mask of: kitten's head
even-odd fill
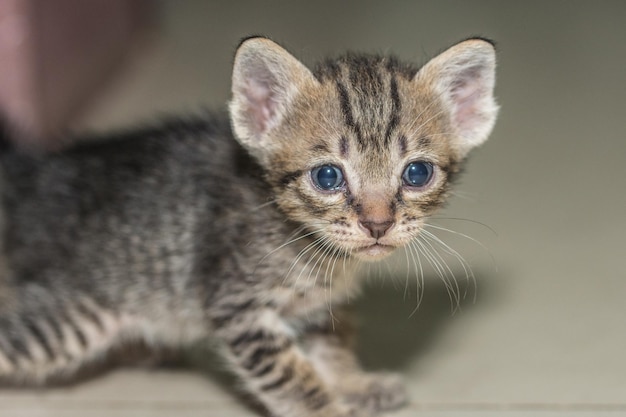
[[[451,47],[418,70],[388,57],[349,55],[324,63],[312,72],[280,46],[265,38],[250,38],[241,43],[235,58],[230,112],[236,137],[261,164],[276,196],[277,203],[287,216],[322,235],[337,248],[363,259],[380,259],[418,236],[426,218],[443,204],[451,180],[469,151],[486,140],[495,122],[498,107],[493,97],[495,78],[495,52],[492,43],[481,39],[470,39]]]

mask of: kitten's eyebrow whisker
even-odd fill
[[[444,112],[444,109],[438,112],[420,125],[416,130],[415,125],[422,116],[428,110],[434,105],[438,103],[438,100],[433,100],[428,104],[427,104],[417,116],[412,119],[409,125],[406,130],[409,131],[413,131],[418,132],[424,125],[435,117],[438,116]],[[440,98],[444,95],[439,94],[437,98]]]
[[[439,102],[437,100],[433,99],[426,105],[416,117],[412,119],[413,124],[414,123],[428,110],[434,105]],[[441,98],[443,95],[438,93],[437,98]],[[410,127],[413,127],[413,125],[410,125]]]
[[[416,128],[413,129],[415,130],[413,131],[418,132],[429,122],[443,113],[444,113],[444,110],[441,110],[423,122]]]
[[[432,134],[425,135],[421,135],[420,138],[429,138],[439,136],[447,136],[455,134],[454,132],[450,131],[445,131],[447,132],[430,133]]]
[[[442,92],[437,94],[435,98],[428,103],[416,117],[412,119],[406,130],[409,131],[413,131],[417,133],[430,121],[436,117],[437,117],[446,111],[445,108],[435,114],[420,124],[420,125],[416,130],[415,126],[422,115],[434,105],[438,103],[441,103],[440,99],[446,95]]]

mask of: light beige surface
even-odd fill
[[[423,61],[447,45],[475,33],[494,38],[499,44],[498,96],[502,107],[501,117],[489,143],[473,156],[449,209],[439,217],[459,217],[483,223],[496,231],[469,221],[437,220],[443,225],[484,242],[497,262],[497,270],[488,252],[468,239],[446,232],[437,233],[468,259],[474,269],[477,283],[476,303],[470,295],[454,315],[445,287],[434,278],[427,280],[423,304],[414,315],[415,297],[403,297],[405,274],[381,284],[373,283],[358,304],[362,312],[363,337],[361,349],[364,362],[372,369],[392,368],[406,374],[413,404],[394,416],[456,417],[493,416],[626,416],[626,274],[625,257],[626,215],[626,2],[463,2],[327,2],[167,2],[163,2],[163,31],[151,49],[142,51],[84,118],[80,126],[101,127],[154,119],[155,112],[194,111],[202,105],[217,106],[227,100],[231,56],[240,36],[262,32],[285,44],[306,62],[348,48],[372,51],[394,51],[403,57]],[[119,370],[72,388],[47,391],[0,391],[0,416],[92,417],[107,416],[254,416],[211,372]],[[454,270],[462,272],[460,265],[451,259]]]

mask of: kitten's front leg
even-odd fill
[[[273,417],[368,417],[372,415],[364,410],[342,402],[340,397],[328,386],[296,341],[296,337],[284,323],[276,311],[269,308],[253,308],[254,301],[243,301],[237,304],[230,303],[233,313],[224,313],[224,309],[213,319],[217,334],[225,341],[226,353],[249,391],[266,407]]]
[[[373,373],[363,371],[354,352],[354,328],[351,323],[349,314],[342,312],[334,323],[327,321],[308,328],[304,340],[304,345],[311,361],[322,377],[332,388],[336,392],[340,393],[345,402],[352,404],[372,413],[400,408],[406,404],[407,396],[403,381],[399,375],[391,373]]]

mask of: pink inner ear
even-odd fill
[[[480,105],[481,98],[484,92],[484,87],[481,81],[480,74],[475,70],[468,74],[461,80],[457,84],[453,89],[452,96],[455,106],[455,113],[454,118],[457,125],[462,131],[467,130],[472,130],[482,119]]]
[[[250,120],[254,126],[254,131],[258,134],[265,133],[276,116],[277,105],[274,99],[274,94],[267,82],[252,79],[247,81],[247,83],[244,94],[247,100],[247,112]]]

